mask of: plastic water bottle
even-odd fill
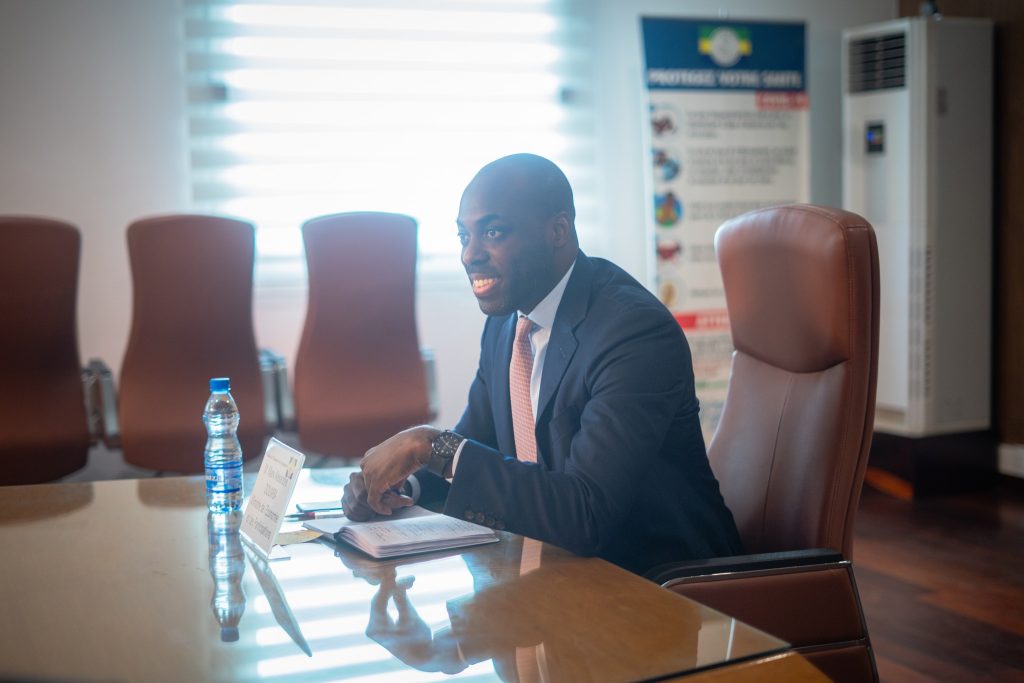
[[[213,579],[214,588],[211,600],[211,608],[220,628],[221,641],[234,642],[239,639],[238,625],[245,610],[246,597],[242,587],[242,579],[245,569],[245,558],[239,531],[242,512],[237,511],[229,513],[208,513],[208,543],[210,572]]]
[[[228,512],[241,509],[243,497],[242,462],[242,450],[237,435],[239,412],[230,391],[230,378],[214,378],[210,380],[211,394],[206,404],[203,417],[208,436],[204,453],[206,476],[206,485],[208,509],[212,512]]]

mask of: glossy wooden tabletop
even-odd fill
[[[156,681],[269,680],[421,681],[453,678],[479,680],[628,681],[683,674],[783,651],[785,643],[599,560],[580,558],[562,550],[503,532],[499,543],[453,553],[379,562],[352,550],[317,541],[287,547],[292,558],[266,564],[242,544],[230,520],[209,518],[205,510],[202,478],[190,477],[0,488],[0,606],[0,679]],[[324,500],[338,497],[345,478],[340,470],[305,471],[293,500]]]

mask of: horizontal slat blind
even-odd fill
[[[593,224],[594,138],[586,41],[588,20],[579,3],[566,0],[432,0],[305,0],[298,2],[258,0],[185,0],[191,179],[195,209],[243,217],[257,224],[260,261],[298,262],[301,258],[301,222],[314,216],[343,211],[391,211],[409,214],[419,221],[421,255],[450,257],[459,249],[454,222],[462,189],[480,165],[506,154],[529,150],[558,162],[573,182],[581,225]]]

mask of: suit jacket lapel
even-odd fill
[[[592,277],[592,266],[589,260],[581,250],[577,257],[574,270],[568,282],[557,312],[548,345],[544,365],[538,404],[538,417],[544,415],[578,346],[578,342],[574,331],[586,314]]]

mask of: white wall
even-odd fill
[[[131,312],[131,289],[124,230],[130,221],[147,214],[179,210],[187,207],[187,167],[180,9],[180,0],[0,0],[0,214],[38,214],[62,219],[77,225],[83,233],[79,299],[79,344],[82,357],[100,356],[118,368],[126,344]]]
[[[188,209],[187,160],[180,0],[0,0],[0,213],[32,213],[59,217],[79,225],[83,232],[83,254],[79,310],[81,357],[103,357],[117,373],[130,325],[131,294],[124,231],[130,221],[147,214]],[[652,238],[642,232],[650,202],[643,188],[645,157],[641,132],[645,126],[638,16],[716,16],[723,10],[736,19],[802,19],[808,22],[808,60],[811,113],[812,201],[838,206],[841,198],[839,36],[840,28],[896,17],[895,0],[828,1],[814,0],[731,0],[712,4],[688,0],[595,0],[586,7],[596,27],[594,32],[597,117],[605,232],[583,240],[590,253],[609,257],[646,282]],[[418,308],[421,343],[434,349],[438,362],[442,410],[439,423],[450,424],[458,418],[476,365],[482,318],[463,277],[421,275]],[[306,303],[303,289],[257,289],[255,317],[258,343],[283,353],[293,365]]]

